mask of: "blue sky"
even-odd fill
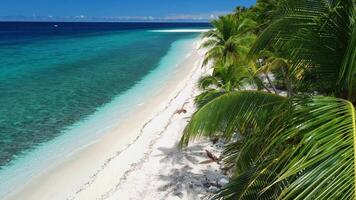
[[[255,0],[1,0],[0,13],[1,17],[8,16],[21,16],[32,17],[39,16],[68,17],[85,18],[89,17],[103,18],[118,17],[132,19],[159,19],[172,19],[207,18],[233,10],[238,5],[250,6],[255,3]]]

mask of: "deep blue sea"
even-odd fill
[[[184,45],[191,42],[198,37],[199,33],[165,32],[153,32],[149,30],[174,29],[192,29],[209,28],[209,24],[175,23],[66,23],[0,22],[0,171],[13,165],[19,159],[25,159],[27,154],[39,147],[56,139],[76,124],[92,115],[109,103],[132,88],[149,75],[153,76],[157,73],[163,73],[169,65],[177,59],[178,54],[184,52]],[[162,59],[166,56],[166,67],[162,65]],[[127,107],[125,102],[120,103],[123,110]],[[170,58],[166,55],[170,52]]]

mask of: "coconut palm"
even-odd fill
[[[244,66],[236,64],[232,65],[226,65],[221,61],[217,61],[214,66],[212,74],[201,77],[199,81],[199,87],[203,92],[194,99],[198,107],[204,105],[211,100],[227,92],[230,92],[242,89],[245,85],[251,83],[251,77],[248,69]]]
[[[253,20],[249,19],[240,20],[236,20],[235,16],[231,15],[226,15],[228,16],[223,16],[216,20],[212,20],[213,29],[203,34],[206,39],[202,45],[202,48],[207,48],[208,50],[205,56],[204,65],[205,65],[210,61],[216,61],[221,60],[228,65],[233,64],[237,59],[242,57],[242,55],[246,55],[249,49],[255,38],[253,34],[249,33],[253,28],[256,24]]]
[[[237,20],[241,20],[244,16],[246,12],[248,9],[246,7],[242,6],[237,6],[234,11],[234,15],[236,19]]]
[[[258,55],[261,50],[271,47],[278,49],[283,49],[289,60],[292,65],[290,70],[292,74],[303,72],[303,74],[298,74],[304,81],[318,83],[320,87],[317,89],[319,93],[329,95],[334,95],[354,101],[355,92],[354,85],[354,78],[356,47],[356,30],[354,25],[355,21],[355,2],[351,0],[327,0],[319,1],[305,0],[297,1],[290,0],[278,11],[280,15],[259,37],[252,49],[250,55]]]
[[[269,84],[273,89],[276,94],[278,94],[276,87],[271,80],[272,79],[268,76],[274,72],[279,72],[282,76],[285,87],[287,90],[287,96],[289,97],[293,95],[292,80],[292,79],[296,79],[290,74],[290,65],[291,65],[288,59],[284,58],[285,56],[282,51],[275,51],[263,50],[259,55],[258,64],[259,62],[259,68],[255,71],[256,75],[263,75],[268,80]]]
[[[289,99],[273,94],[254,91],[242,91],[224,94],[208,103],[196,112],[186,129],[181,144],[186,144],[192,139],[203,136],[212,137],[221,137],[229,140],[237,130],[243,136],[243,140],[232,144],[225,150],[225,160],[234,163],[234,176],[232,180],[215,198],[232,199],[353,199],[355,190],[354,153],[354,137],[356,133],[355,125],[355,109],[351,102],[333,97],[324,97],[320,96],[314,97]]]
[[[259,23],[258,30],[263,30],[274,18],[276,14],[275,11],[279,8],[280,4],[283,1],[279,0],[257,0],[256,4],[252,9],[253,13],[257,13],[255,15],[255,20]]]

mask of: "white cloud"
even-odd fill
[[[170,20],[208,20],[215,19],[220,16],[223,15],[230,13],[228,12],[213,12],[213,13],[195,14],[187,14],[173,15],[165,17],[163,17],[163,19]]]

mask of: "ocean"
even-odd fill
[[[199,23],[80,23],[14,22],[0,22],[0,181],[7,180],[14,176],[20,176],[22,171],[28,171],[25,165],[33,167],[30,163],[36,160],[56,159],[56,155],[59,151],[56,147],[70,150],[90,142],[105,131],[87,121],[100,122],[102,128],[111,126],[133,106],[138,104],[153,88],[149,88],[150,83],[157,86],[182,58],[181,56],[186,50],[187,46],[197,39],[199,33],[188,31],[151,31],[155,30],[202,29],[210,28],[209,24]],[[115,110],[110,117],[107,110]],[[0,197],[2,190],[7,188],[0,188]],[[52,145],[51,149],[45,147]]]

